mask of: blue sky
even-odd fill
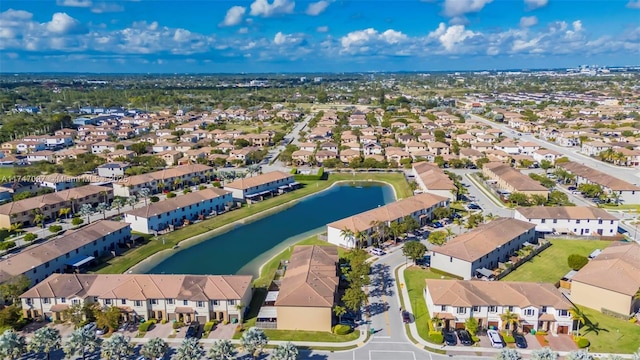
[[[126,1],[96,0],[1,0],[0,5],[0,72],[150,72],[154,73],[299,72],[422,71],[572,67],[582,64],[615,65],[640,65],[640,0],[415,0],[296,1],[291,0],[215,1],[130,0]]]

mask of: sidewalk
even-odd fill
[[[500,200],[496,198],[494,194],[487,190],[484,184],[479,183],[477,179],[471,174],[465,174],[465,177],[476,186],[479,191],[481,192],[495,205],[500,208],[506,209],[510,209],[510,208],[504,205]]]
[[[424,340],[418,334],[417,327],[415,322],[411,322],[409,325],[410,335],[418,342],[413,344],[421,348],[425,346],[435,349],[439,349],[447,351],[455,351],[455,353],[499,353],[501,349],[488,348],[472,346],[450,346],[431,343]],[[396,279],[396,283],[398,296],[402,295],[405,308],[411,313],[413,313],[412,306],[408,293],[407,286],[400,287],[399,284],[404,282],[404,272],[407,266],[403,264],[395,268],[394,271],[398,268],[398,273],[399,279]],[[602,358],[612,355],[614,355],[629,359],[633,358],[631,354],[603,354],[589,353],[594,356]],[[531,355],[534,350],[522,349],[517,349],[517,351],[523,355]],[[569,354],[569,352],[563,351],[558,351],[559,356],[565,356]]]

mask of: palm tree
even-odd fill
[[[116,197],[112,202],[112,207],[117,209],[117,214],[120,215],[120,211],[121,209],[125,204],[125,199],[121,197]]]
[[[34,221],[33,219],[34,224],[45,227],[44,226],[44,223],[45,217],[42,213],[40,209],[39,208],[33,210],[32,213],[34,216]]]
[[[172,357],[173,360],[186,360],[199,359],[205,356],[206,353],[204,349],[196,338],[186,338],[178,348],[175,353]]]
[[[516,313],[511,312],[508,308],[504,313],[500,316],[503,323],[503,327],[506,329],[509,328],[513,331],[511,332],[513,333],[517,331],[519,319],[519,315]]]
[[[397,244],[397,238],[401,235],[403,234],[404,226],[399,222],[392,222],[389,226],[389,230],[394,240],[394,244]]]
[[[341,230],[340,235],[345,241],[346,239],[347,244],[354,241],[354,232],[351,230],[345,227],[345,228]]]
[[[234,358],[236,354],[236,350],[230,340],[224,339],[226,340],[218,340],[213,343],[209,351],[208,356],[213,360],[230,360]]]
[[[182,183],[182,180],[178,178],[177,178],[173,181],[172,186],[174,191],[175,190],[179,188]]]
[[[338,305],[335,305],[333,309],[335,315],[339,317],[339,321],[341,322],[341,316],[345,314],[346,312],[346,308]]]
[[[489,222],[499,218],[499,216],[491,213],[490,213],[486,215],[485,218],[486,221]]]
[[[298,351],[297,347],[290,342],[278,345],[273,354],[272,357],[273,360],[293,360],[297,359],[298,355]]]
[[[163,358],[165,354],[168,350],[168,345],[163,339],[159,338],[152,338],[147,342],[143,344],[140,350],[140,354],[145,357],[154,360]]]
[[[96,337],[96,327],[95,323],[91,323],[72,332],[68,340],[64,346],[64,352],[69,357],[80,354],[84,360],[87,353],[93,353],[97,351],[101,345],[102,339]]]
[[[12,223],[10,226],[10,231],[16,233],[21,232],[22,224],[23,223],[18,222],[16,223]]]
[[[97,205],[96,210],[97,212],[101,212],[103,215],[103,220],[106,219],[106,211],[109,210],[109,206],[107,203],[103,202],[102,202]]]
[[[147,206],[148,197],[150,196],[151,192],[149,188],[145,187],[142,187],[138,192],[139,196],[143,198],[145,203],[145,206]]]
[[[25,353],[26,347],[26,342],[24,336],[23,336],[11,329],[4,332],[0,337],[0,357],[4,358],[15,359],[19,358],[23,354]]]
[[[449,240],[454,234],[453,230],[449,227],[448,226],[445,230],[447,235],[446,234],[446,239]]]
[[[70,208],[66,207],[68,208],[63,208],[59,210],[59,217],[66,217],[68,220],[69,215],[71,212],[71,208]]]
[[[126,337],[119,333],[114,334],[108,339],[103,343],[101,353],[103,357],[109,360],[118,360],[125,359],[133,353],[133,349],[134,347],[129,337]]]
[[[592,332],[596,334],[597,335],[599,335],[599,332],[603,331],[604,332],[609,332],[609,330],[600,326],[598,321],[595,323],[588,320],[587,320],[584,326],[586,329],[583,334],[584,335],[585,335]]]
[[[50,358],[50,353],[57,350],[61,349],[61,337],[60,333],[57,329],[50,327],[45,327],[40,328],[36,330],[28,345],[28,351],[36,353],[42,353],[46,355],[46,359],[49,360]]]
[[[244,350],[251,356],[255,358],[260,355],[260,354],[268,342],[268,340],[263,330],[255,327],[251,327],[245,332],[243,334],[240,340],[241,345]]]
[[[514,349],[505,348],[501,350],[501,352],[495,357],[499,360],[521,360],[522,356],[518,351]]]
[[[584,350],[578,350],[570,352],[568,355],[565,356],[565,360],[594,360],[594,357],[590,354]]]
[[[355,247],[360,248],[362,248],[362,245],[366,242],[369,237],[367,233],[364,231],[357,231],[355,234],[356,244],[358,245]]]
[[[134,195],[133,195],[126,198],[126,203],[132,207],[132,209],[134,209],[136,204],[137,204],[137,197]]]
[[[533,350],[532,355],[532,359],[535,360],[557,360],[559,356],[559,354],[548,347],[546,347],[541,349]]]
[[[578,306],[574,304],[572,308],[568,310],[572,318],[572,320],[577,321],[578,325],[578,335],[580,335],[580,330],[585,324],[588,320],[584,312]]]
[[[86,216],[87,218],[87,224],[91,223],[90,222],[90,215],[94,212],[93,208],[90,203],[89,205],[88,203],[82,205],[79,212],[81,216]]]

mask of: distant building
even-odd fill
[[[235,180],[225,185],[224,189],[231,192],[234,199],[242,201],[251,200],[255,200],[260,197],[271,196],[275,193],[288,191],[300,185],[294,181],[293,175],[280,171],[274,171],[259,175]]]
[[[129,164],[121,162],[109,162],[111,163],[106,163],[97,167],[98,175],[102,177],[109,178],[117,178],[125,176],[125,172],[130,166]]]

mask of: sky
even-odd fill
[[[195,73],[272,73],[433,71],[555,68],[574,67],[584,64],[606,66],[640,65],[640,0],[347,0],[298,1],[294,0],[182,0],[134,0],[122,1],[100,0],[0,0],[0,72]]]

